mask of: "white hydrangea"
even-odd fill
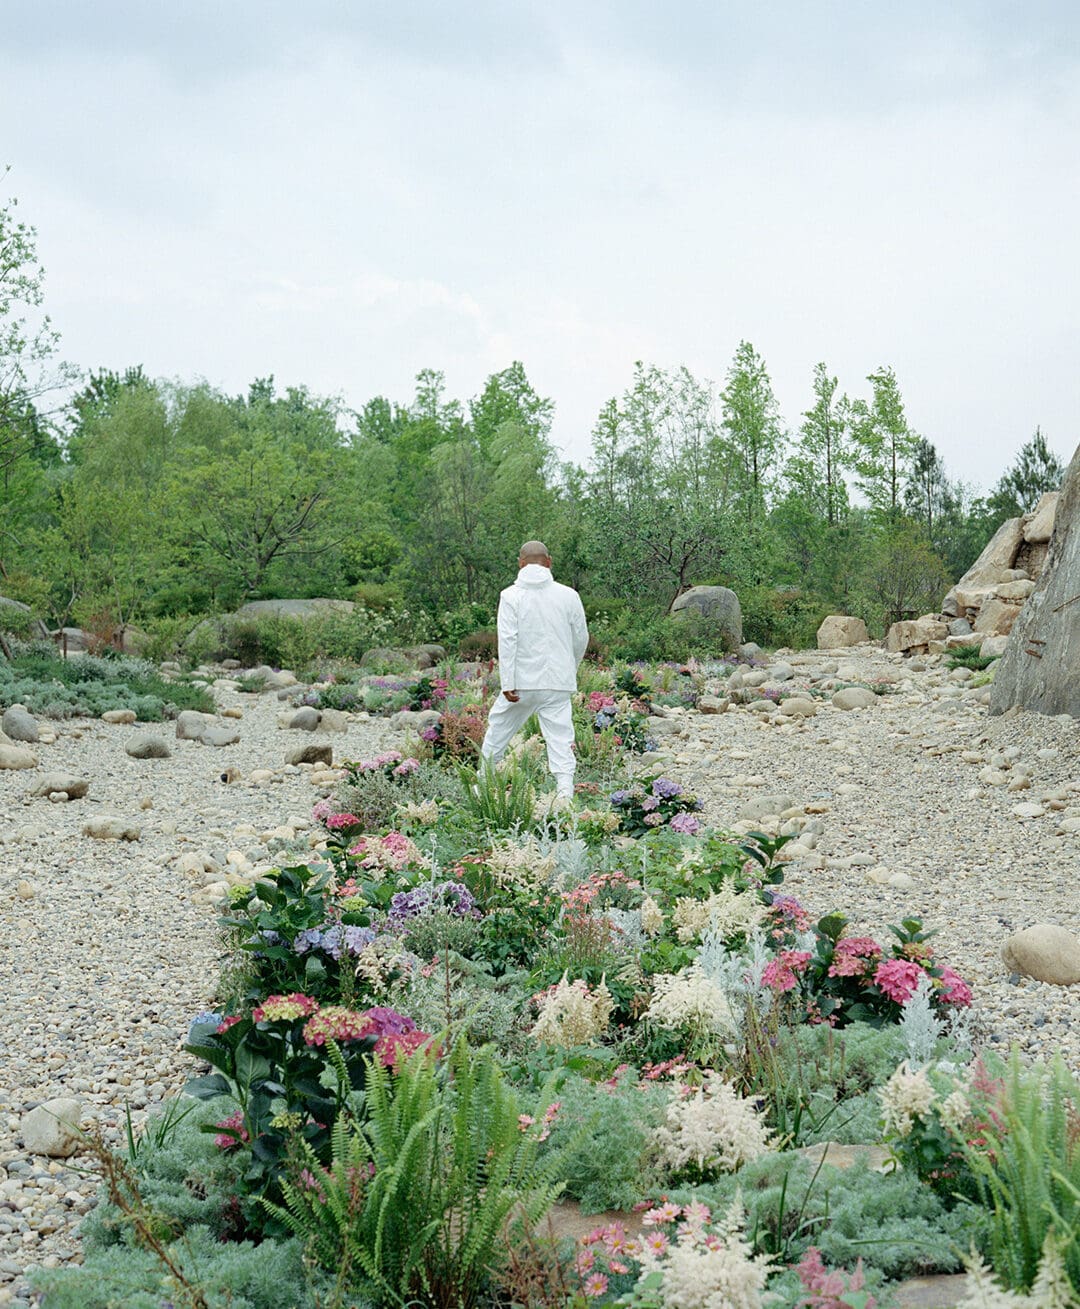
[[[935,1091],[924,1068],[912,1069],[907,1061],[903,1061],[879,1091],[886,1135],[908,1136],[913,1128],[915,1119],[925,1117],[933,1107],[936,1099]]]
[[[657,1026],[676,1029],[689,1025],[719,1035],[734,1032],[736,1025],[730,1004],[723,990],[704,975],[695,963],[675,974],[658,974],[653,978],[654,992],[645,1018]]]
[[[613,1006],[613,999],[604,979],[592,990],[582,978],[569,982],[565,972],[560,981],[551,989],[543,1000],[538,1018],[532,1030],[533,1037],[542,1044],[564,1048],[584,1044],[601,1035],[606,1028]]]
[[[656,1137],[663,1163],[675,1172],[693,1164],[704,1173],[716,1171],[732,1172],[770,1150],[771,1134],[751,1102],[738,1096],[729,1083],[717,1072],[706,1073],[704,1084],[687,1094],[688,1088],[681,1086],[677,1088],[665,1111],[665,1122],[657,1131]]]
[[[741,893],[729,885],[725,885],[702,900],[683,898],[676,901],[673,918],[679,940],[685,944],[700,939],[709,929],[719,937],[726,938],[739,933],[749,933],[763,918],[767,908],[755,892]]]
[[[706,1237],[693,1225],[661,1254],[654,1254],[644,1247],[638,1255],[645,1276],[658,1268],[663,1272],[662,1301],[666,1309],[761,1309],[768,1297],[763,1295],[772,1260],[771,1256],[753,1254],[752,1245],[744,1238],[742,1205],[736,1200],[725,1223],[717,1225],[712,1235]]]

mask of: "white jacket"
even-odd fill
[[[519,571],[516,583],[500,592],[497,623],[501,690],[575,691],[577,686],[577,668],[585,652],[588,639],[585,615],[580,598],[574,589],[554,581],[550,568],[530,563]]]

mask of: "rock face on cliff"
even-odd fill
[[[1069,464],[1058,501],[1046,561],[1037,583],[1015,621],[994,680],[990,709],[991,713],[1000,713],[1016,704],[1046,714],[1066,713],[1080,719],[1080,446]]]
[[[1004,635],[1009,632],[1021,606],[1044,568],[1060,492],[1050,492],[1043,495],[1031,513],[1005,521],[964,576],[948,593],[942,603],[942,614],[951,619],[967,619],[976,634]]]

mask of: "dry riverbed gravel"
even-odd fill
[[[210,885],[230,868],[251,870],[305,850],[311,838],[310,808],[330,782],[312,784],[313,769],[283,764],[288,750],[311,741],[333,746],[335,760],[360,757],[402,742],[385,720],[350,717],[345,733],[281,731],[278,698],[221,688],[214,693],[240,741],[222,748],[175,738],[173,724],[138,726],[78,720],[52,725],[56,740],[36,747],[40,768],[0,772],[0,1045],[0,1305],[26,1303],[28,1270],[82,1259],[76,1229],[97,1188],[83,1155],[58,1160],[25,1153],[21,1133],[26,1111],[57,1096],[77,1096],[108,1142],[122,1142],[127,1106],[137,1124],[195,1071],[181,1047],[191,1018],[212,1001],[221,957]],[[817,712],[806,718],[743,705],[722,713],[670,712],[656,763],[701,793],[710,823],[754,828],[779,800],[801,832],[785,886],[818,914],[837,908],[868,932],[913,915],[938,928],[937,949],[974,987],[977,1033],[1002,1049],[1015,1041],[1031,1057],[1059,1051],[1080,1072],[1080,986],[1056,987],[1009,975],[999,957],[1009,933],[1040,921],[1079,931],[1080,815],[1080,722],[1025,714],[988,718],[984,693],[934,659],[904,660],[864,645],[851,651],[780,654],[777,684],[810,692]],[[29,794],[45,771],[66,771],[91,781],[86,798],[60,803]],[[867,708],[843,711],[829,703],[835,684],[884,682],[890,689]],[[101,840],[82,834],[88,821],[105,815],[142,830],[139,841]],[[124,746],[146,731],[168,741],[171,758],[133,759]]]

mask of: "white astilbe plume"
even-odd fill
[[[664,930],[664,918],[663,913],[658,904],[651,896],[645,894],[640,909],[640,915],[642,931],[649,937],[657,935]]]
[[[739,892],[729,885],[724,885],[703,900],[684,898],[677,900],[672,919],[680,942],[687,943],[694,941],[710,930],[718,937],[725,938],[752,930],[763,918],[767,908],[755,892]]]
[[[1039,1269],[1031,1290],[1029,1302],[1032,1309],[1080,1309],[1080,1298],[1072,1288],[1064,1257],[1062,1245],[1051,1229],[1045,1240]]]
[[[913,1127],[915,1119],[925,1117],[935,1104],[936,1093],[924,1068],[911,1069],[905,1060],[896,1069],[878,1093],[881,1102],[886,1136],[908,1137]]]
[[[1005,1290],[994,1280],[991,1270],[986,1266],[973,1246],[971,1253],[964,1261],[967,1274],[963,1297],[956,1309],[1032,1309],[1027,1298]],[[1046,1309],[1045,1305],[1038,1309]]]
[[[702,1173],[732,1172],[768,1151],[771,1135],[751,1101],[741,1098],[719,1073],[710,1070],[705,1076],[705,1084],[693,1090],[684,1086],[676,1087],[665,1112],[665,1123],[657,1130],[656,1138],[664,1165],[677,1172],[693,1163]]]
[[[645,1017],[653,1025],[669,1029],[677,1029],[688,1026],[717,1035],[725,1035],[735,1030],[735,1019],[727,996],[714,982],[705,977],[698,966],[694,964],[676,974],[658,974],[653,979],[654,993]]]
[[[487,869],[496,882],[503,886],[514,886],[524,889],[538,889],[549,881],[555,869],[555,859],[551,853],[542,851],[535,837],[528,836],[518,841],[509,838],[495,842],[485,861]]]
[[[577,979],[570,983],[565,972],[561,979],[543,999],[539,1016],[531,1034],[538,1042],[551,1046],[565,1048],[585,1044],[604,1032],[613,1007],[613,999],[604,979],[591,991],[585,980]]]
[[[644,1249],[639,1256],[645,1275],[658,1268],[663,1271],[662,1302],[666,1309],[761,1309],[766,1299],[763,1295],[772,1260],[771,1256],[753,1254],[752,1244],[745,1239],[743,1209],[737,1199],[724,1222],[715,1225],[712,1234],[706,1238],[692,1226],[659,1257],[651,1257]]]

